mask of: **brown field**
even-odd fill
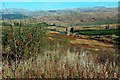
[[[53,40],[53,41],[59,38],[62,40],[63,39],[67,38],[69,42],[66,44],[70,44],[83,47],[83,48],[91,50],[98,50],[98,52],[101,48],[101,50],[105,50],[114,52],[115,50],[115,45],[111,44],[112,43],[107,43],[100,41],[95,40],[86,38],[83,38],[71,36],[59,34],[58,32],[50,32],[51,35],[55,37],[54,38],[50,36],[49,39]]]

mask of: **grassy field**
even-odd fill
[[[115,35],[120,31],[116,29],[112,29],[110,30],[75,30],[75,32],[83,35],[113,35],[114,34]]]
[[[109,24],[113,23],[111,24],[115,23],[113,24],[118,24],[118,20],[113,20],[111,21],[103,21],[95,22],[97,21],[91,22],[86,22],[73,24],[69,24],[72,26],[95,26],[98,25],[96,26],[101,25],[107,24],[105,25]]]

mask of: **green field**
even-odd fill
[[[115,29],[111,29],[109,30],[75,30],[76,33],[84,35],[112,35],[115,34],[116,36],[119,30]]]

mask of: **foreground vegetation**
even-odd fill
[[[12,61],[11,64],[7,61],[4,61],[3,66],[3,77],[6,78],[16,78],[14,77],[22,78],[118,78],[118,68],[117,56],[111,54],[107,54],[106,57],[104,54],[100,55],[93,55],[89,53],[86,51],[82,50],[75,52],[76,51],[70,52],[69,49],[64,53],[57,49],[58,50],[49,51],[45,51],[43,55],[37,55],[36,59],[32,59],[35,57],[31,57],[30,59],[24,61],[20,61],[20,63],[16,65],[18,66],[15,70],[15,72],[13,70],[15,67],[15,65]],[[15,75],[13,74],[15,73]],[[112,59],[114,60],[111,60]]]
[[[81,47],[77,45],[77,46],[70,43],[69,43],[71,38],[68,36],[66,37],[61,36],[60,34],[55,36],[51,35],[47,33],[46,26],[48,26],[44,23],[37,23],[31,24],[33,23],[22,25],[18,23],[14,23],[15,26],[4,26],[3,28],[2,41],[3,51],[2,55],[3,55],[2,77],[5,78],[101,78],[105,79],[110,78],[119,78],[119,56],[115,50],[113,53],[104,51],[102,50],[97,52],[93,51],[86,50]],[[75,37],[72,37],[73,41]]]

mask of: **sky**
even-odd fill
[[[32,11],[37,10],[55,10],[62,9],[77,8],[92,7],[102,7],[100,6],[104,7],[102,6],[107,7],[118,7],[118,2],[4,2],[4,3],[6,7],[6,8],[10,9],[8,8],[16,8],[23,9],[34,10]],[[4,9],[4,8],[3,4],[1,8],[0,6],[0,9]]]
[[[2,0],[0,1],[9,2],[119,2],[120,0]]]

